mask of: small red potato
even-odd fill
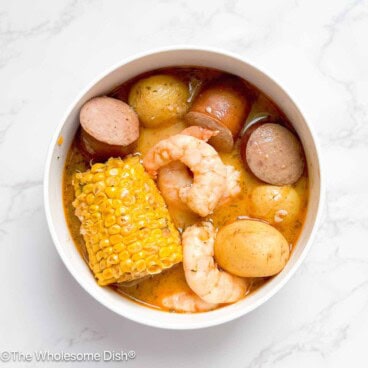
[[[221,228],[218,232],[214,245],[215,258],[220,267],[232,274],[242,277],[265,277],[274,275],[280,272],[284,267],[289,257],[289,244],[282,234],[275,228],[261,221],[253,220],[238,220]]]

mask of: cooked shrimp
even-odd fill
[[[187,167],[179,161],[175,161],[163,167],[159,170],[157,184],[167,204],[176,211],[185,212],[185,211],[189,212],[190,210],[188,206],[182,201],[179,195],[180,189],[183,187],[191,185],[193,180],[191,175]],[[239,194],[241,190],[239,182],[240,182],[240,172],[230,165],[226,165],[226,183],[224,192],[217,206],[221,206],[227,203]]]
[[[161,168],[159,171],[157,183],[160,190],[171,213],[174,222],[177,228],[185,228],[190,225],[199,221],[199,216],[192,211],[181,199],[179,195],[180,188],[191,185],[193,180],[189,171],[185,165],[179,161],[173,161],[173,162]]]
[[[183,291],[164,297],[162,300],[162,305],[167,308],[174,311],[179,312],[193,313],[196,312],[204,312],[209,311],[215,309],[218,305],[216,304],[208,303],[203,300],[195,294],[189,291]]]
[[[218,205],[221,206],[227,203],[239,194],[241,190],[240,183],[240,172],[230,165],[226,165],[226,183],[225,190],[221,199]]]
[[[226,182],[226,168],[215,149],[204,141],[194,137],[182,134],[177,134],[159,142],[147,153],[143,160],[143,164],[148,172],[155,177],[160,168],[174,161],[180,161],[188,167],[193,174],[193,183],[179,189],[179,195],[182,201],[187,204],[192,211],[204,217],[213,212],[225,190]]]
[[[180,198],[179,194],[180,188],[192,185],[193,179],[188,169],[182,162],[178,161],[173,161],[159,170],[157,182],[159,188],[167,204],[175,207],[175,209],[181,210],[185,210],[189,211],[188,207]]]
[[[188,207],[181,199],[179,195],[180,188],[192,185],[193,179],[189,170],[181,161],[173,161],[159,170],[157,184],[168,205],[173,207],[177,210],[182,211],[191,211]],[[207,142],[212,137],[218,133],[198,126],[191,126],[184,129],[180,134],[189,135]]]
[[[179,227],[185,227],[189,224],[193,223],[196,219],[187,205],[180,198],[179,193],[181,188],[192,184],[193,180],[189,170],[181,161],[175,161],[159,169],[157,184],[169,207],[170,207],[176,210],[172,212],[178,214],[174,216],[174,220]],[[240,173],[231,166],[227,164],[226,169],[226,185],[223,195],[218,204],[218,205],[222,205],[226,203],[232,198],[241,192],[239,183],[240,177]],[[206,141],[218,133],[217,131],[213,131],[196,126],[192,126],[183,130],[180,134],[189,135],[202,140]]]
[[[214,260],[214,244],[216,232],[213,226],[210,222],[202,222],[202,223],[188,227],[184,232],[182,236],[183,254],[183,264],[186,280],[189,286],[200,298],[209,303],[233,303],[245,296],[249,288],[249,283],[247,279],[238,277],[219,269]]]

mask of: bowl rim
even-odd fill
[[[238,54],[221,48],[203,45],[179,45],[173,45],[153,48],[143,52],[135,53],[130,56],[126,57],[100,72],[95,78],[82,89],[64,111],[56,127],[47,151],[44,169],[43,184],[43,193],[44,207],[48,228],[53,242],[59,255],[67,269],[82,288],[92,297],[108,309],[123,317],[146,326],[175,330],[187,330],[205,328],[219,325],[234,320],[251,312],[272,298],[291,278],[304,260],[310,249],[320,225],[325,198],[325,193],[324,172],[321,160],[321,151],[318,139],[313,127],[309,123],[309,119],[306,112],[301,110],[300,105],[290,93],[288,89],[283,86],[276,80],[269,71],[254,65],[249,59]],[[59,238],[55,229],[54,222],[51,212],[49,197],[49,178],[52,161],[53,152],[56,145],[62,129],[68,117],[77,104],[88,92],[92,88],[101,80],[121,67],[136,60],[155,54],[166,52],[175,52],[177,51],[193,51],[206,52],[223,55],[236,60],[249,66],[267,77],[287,96],[304,119],[306,128],[309,132],[315,147],[316,156],[319,170],[319,193],[314,222],[304,247],[302,251],[282,280],[275,284],[266,294],[251,305],[246,308],[226,314],[210,321],[204,321],[195,325],[169,322],[165,324],[160,321],[153,319],[137,317],[134,313],[124,313],[118,308],[109,304],[105,300],[84,284],[63,252],[63,243]]]

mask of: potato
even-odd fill
[[[131,89],[129,96],[129,103],[137,113],[142,124],[148,128],[155,128],[169,123],[184,116],[189,106],[188,100],[189,98],[189,89],[185,84],[173,76],[165,75],[155,75],[138,81]]]
[[[253,189],[250,194],[249,208],[249,212],[252,217],[264,220],[273,225],[287,225],[296,220],[300,210],[301,205],[300,198],[295,189],[289,186],[284,186],[260,185]]]
[[[289,247],[288,243],[282,234],[273,227],[263,222],[255,220],[239,220],[221,228],[218,233],[215,242],[215,258],[220,267],[232,274],[242,277],[263,277],[275,275],[281,271],[285,265],[289,257]]]

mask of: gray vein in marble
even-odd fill
[[[64,9],[60,13],[59,17],[55,21],[51,22],[47,20],[42,21],[30,27],[22,29],[23,28],[14,28],[10,25],[6,25],[7,12],[0,13],[0,46],[2,50],[0,57],[0,68],[1,68],[7,65],[9,61],[21,55],[21,51],[16,51],[11,46],[20,40],[29,39],[43,35],[54,36],[61,32],[73,22],[80,14],[79,7],[84,7],[96,0],[73,0],[65,5]]]
[[[105,336],[101,333],[97,331],[87,327],[84,327],[77,335],[76,337],[64,338],[59,339],[56,344],[63,347],[65,346],[69,347],[73,347],[80,344],[92,341],[97,341],[102,340]]]
[[[338,15],[334,17],[330,23],[324,26],[328,33],[328,36],[325,42],[321,46],[317,62],[317,65],[322,75],[332,81],[343,89],[348,97],[348,113],[352,123],[347,122],[346,127],[334,133],[328,135],[328,137],[324,137],[329,144],[341,145],[350,148],[359,145],[367,145],[368,141],[368,131],[363,123],[367,121],[368,113],[362,103],[360,103],[355,90],[355,81],[344,80],[334,75],[324,64],[328,51],[335,41],[338,33],[349,20],[349,18],[356,8],[364,3],[366,0],[356,0],[349,3]],[[361,18],[355,18],[356,20]]]
[[[16,116],[21,112],[24,107],[27,101],[23,100],[18,103],[13,103],[12,107],[9,110],[0,112],[0,144],[4,142],[9,129],[10,129],[15,120]]]
[[[42,201],[36,206],[31,209],[29,209],[20,214],[18,210],[22,208],[22,202],[18,203],[17,200],[21,194],[27,191],[27,190],[42,186],[42,181],[38,180],[39,181],[27,181],[21,182],[14,184],[8,184],[0,183],[0,192],[1,196],[3,196],[3,192],[1,189],[5,189],[10,190],[11,194],[8,202],[8,206],[5,211],[5,216],[0,219],[0,233],[7,234],[7,231],[5,230],[6,226],[15,221],[19,221],[19,216],[25,217],[26,216],[30,216],[38,212],[42,209]]]
[[[260,368],[283,360],[288,356],[304,352],[309,352],[317,354],[324,359],[336,349],[338,349],[346,340],[348,336],[351,321],[355,316],[353,307],[347,314],[344,303],[357,304],[360,312],[368,306],[368,281],[365,281],[340,298],[336,300],[319,312],[314,319],[285,335],[284,339],[273,343],[261,350],[258,354],[245,368]],[[334,325],[330,326],[333,319],[337,316],[338,321],[333,321]]]

